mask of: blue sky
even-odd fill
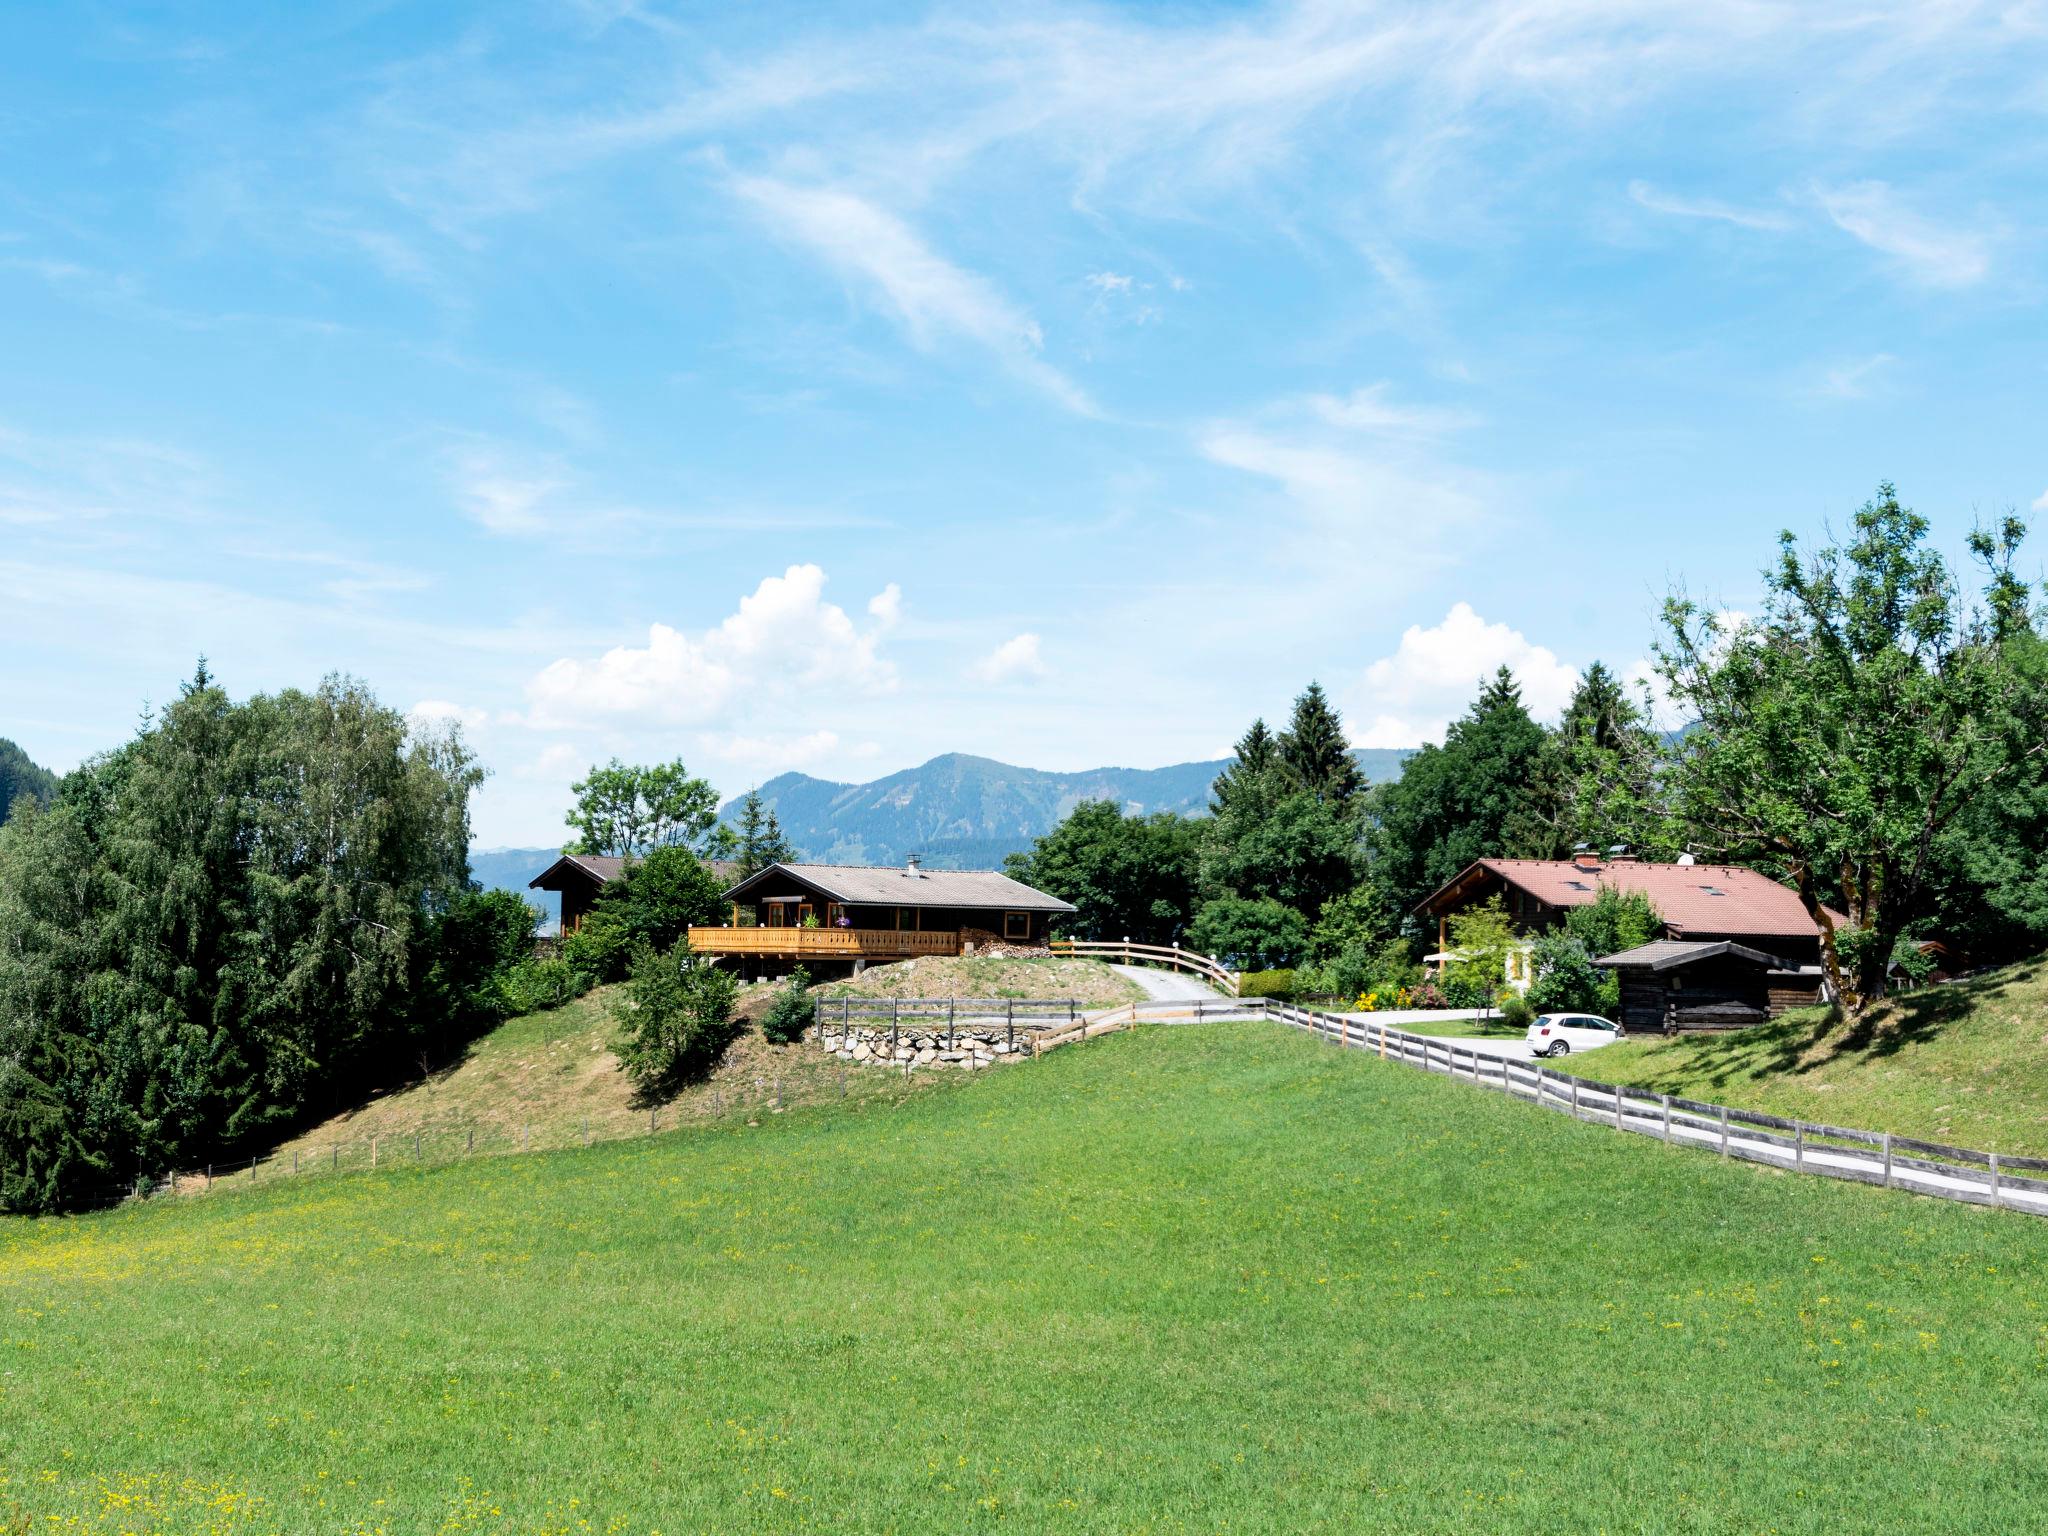
[[[0,23],[0,599],[10,618],[0,731],[60,768],[118,740],[205,655],[237,693],[356,673],[393,705],[458,719],[494,774],[476,807],[480,843],[555,842],[570,780],[592,759],[680,756],[730,792],[789,768],[859,780],[954,749],[1059,769],[1207,757],[1319,676],[1367,745],[1431,738],[1501,661],[1551,710],[1586,661],[1638,666],[1671,582],[1742,610],[1777,529],[1837,524],[1886,476],[1957,546],[1974,517],[2048,506],[2048,5],[1462,1],[1419,5],[842,7],[591,4],[15,7]]]

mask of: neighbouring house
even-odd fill
[[[1781,957],[1732,940],[1696,941],[1664,939],[1596,960],[1599,965],[1616,971],[1619,983],[1618,1021],[1627,1032],[1675,1032],[1739,1028],[1766,1021],[1789,1008],[1810,1005],[1818,996],[1816,972],[1791,966]]]
[[[567,935],[579,927],[607,885],[621,877],[627,864],[625,857],[611,855],[565,854],[530,882],[529,887],[559,894],[561,901],[560,933]],[[711,860],[706,862],[715,877],[730,882],[738,868],[728,861]]]
[[[814,975],[855,973],[867,965],[929,955],[959,955],[1001,946],[1043,949],[1052,920],[1075,912],[1073,905],[995,871],[925,870],[914,856],[901,866],[848,866],[808,863],[775,863],[733,886],[724,896],[731,909],[730,926],[690,928],[692,952],[729,958],[743,975],[780,975],[799,963]]]
[[[1516,930],[1532,936],[1560,925],[1569,908],[1593,904],[1603,887],[1644,894],[1663,918],[1666,939],[1696,945],[1732,944],[1765,957],[1782,982],[1775,990],[1789,996],[1804,989],[1801,1001],[1811,1002],[1820,994],[1819,931],[1796,892],[1760,873],[1742,866],[1703,864],[1686,857],[1669,863],[1643,861],[1623,855],[1603,859],[1587,852],[1565,860],[1479,859],[1417,906],[1416,915],[1437,924],[1439,944],[1427,961],[1435,968],[1449,958],[1448,921],[1454,913],[1498,895]],[[1506,982],[1525,989],[1530,980],[1526,952],[1508,956]],[[1722,954],[1716,963],[1744,965]]]

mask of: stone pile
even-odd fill
[[[843,1062],[911,1068],[942,1067],[974,1070],[1031,1055],[1031,1032],[1019,1028],[1013,1037],[1003,1025],[948,1027],[919,1024],[896,1027],[859,1025],[845,1026],[826,1020],[820,1037],[823,1048]]]

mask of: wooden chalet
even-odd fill
[[[1617,971],[1620,993],[1617,1022],[1628,1032],[1729,1030],[1763,1022],[1789,1008],[1812,1004],[1818,995],[1817,976],[1765,951],[1731,941],[1706,942],[1664,939],[1597,960],[1597,965]]]
[[[1644,894],[1662,917],[1668,938],[1694,941],[1732,941],[1751,946],[1795,967],[1819,962],[1819,931],[1795,891],[1746,867],[1680,861],[1660,863],[1583,854],[1568,860],[1479,859],[1417,906],[1417,916],[1436,922],[1440,948],[1446,947],[1449,916],[1498,894],[1517,931],[1532,935],[1559,926],[1568,908],[1593,904],[1603,887]]]
[[[732,958],[742,974],[782,974],[799,963],[815,975],[857,971],[868,965],[928,955],[955,955],[992,945],[1044,947],[1052,920],[1075,912],[1073,905],[995,871],[925,870],[914,857],[901,866],[853,866],[779,862],[736,884],[725,894],[732,913],[729,927],[691,927],[688,940],[694,953]]]
[[[561,901],[560,933],[566,935],[579,927],[607,885],[623,876],[628,861],[621,856],[605,855],[565,854],[529,883],[529,887],[559,894]],[[706,863],[716,877],[728,880],[736,873],[736,866],[726,861],[711,860]]]

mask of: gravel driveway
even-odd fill
[[[1174,1001],[1213,999],[1222,995],[1197,977],[1174,971],[1150,967],[1117,964],[1110,966],[1112,970],[1135,983],[1153,1000]]]

